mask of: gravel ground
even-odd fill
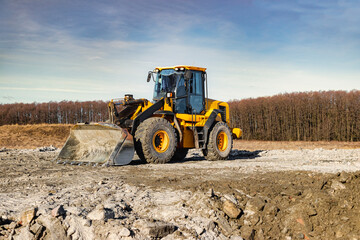
[[[59,165],[52,161],[60,151],[51,147],[29,150],[0,149],[0,239],[253,239],[360,239],[360,207],[358,196],[360,189],[360,149],[335,149],[263,150],[249,151],[233,150],[228,161],[205,161],[199,151],[190,151],[185,161],[160,165],[152,164],[139,164],[136,158],[130,165],[119,167],[100,167]]]

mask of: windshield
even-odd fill
[[[153,99],[155,100],[159,100],[166,95],[167,92],[175,92],[176,85],[178,80],[182,78],[183,78],[183,72],[177,72],[173,69],[164,69],[156,74],[154,93]]]

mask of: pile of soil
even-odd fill
[[[4,147],[6,148],[27,149],[36,148],[44,146],[49,146],[62,147],[70,133],[70,128],[74,125],[64,124],[37,124],[35,125],[6,125],[0,126],[0,148]]]

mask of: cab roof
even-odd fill
[[[177,65],[179,66],[167,67],[158,67],[154,68],[159,70],[160,71],[161,71],[165,69],[169,69],[182,68],[189,70],[192,70],[205,72],[206,70],[206,68],[192,66],[182,65]]]

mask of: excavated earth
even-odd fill
[[[44,147],[33,149],[0,149],[0,239],[289,239],[360,239],[360,149],[306,149],[298,148],[291,150],[241,150],[241,144],[237,143],[228,161],[206,161],[199,151],[191,151],[184,161],[160,165],[152,164],[141,164],[135,159],[130,165],[118,167],[102,167],[63,165],[56,164],[53,160],[60,151],[54,147]]]

